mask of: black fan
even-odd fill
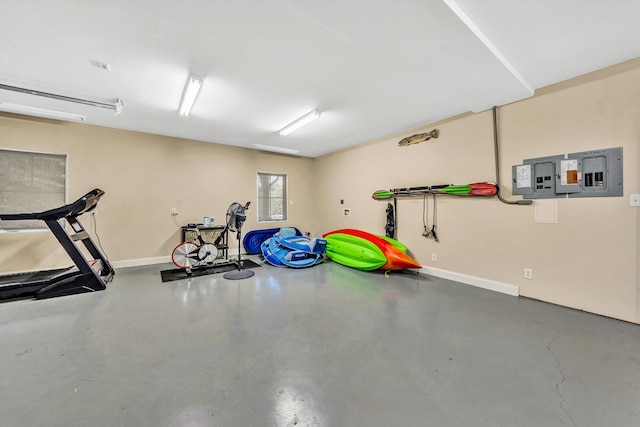
[[[243,269],[243,262],[241,259],[241,231],[243,223],[246,219],[245,212],[248,208],[250,204],[250,201],[244,206],[236,202],[232,203],[229,207],[226,216],[226,229],[233,232],[237,232],[238,246],[238,256],[237,263],[238,269],[224,274],[223,278],[234,280],[252,277],[255,273],[252,271],[247,269]]]

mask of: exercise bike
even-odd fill
[[[227,240],[228,232],[230,231],[238,233],[238,258],[236,262],[239,271],[227,273],[224,277],[233,279],[249,277],[254,274],[252,271],[243,269],[243,262],[240,255],[241,228],[246,218],[244,214],[251,202],[247,202],[244,206],[236,202],[230,205],[227,211],[226,218],[226,224],[221,232],[212,243],[205,242],[199,228],[195,227],[193,231],[196,234],[192,237],[197,242],[183,242],[177,245],[172,252],[172,262],[179,268],[184,269],[187,275],[191,276],[194,268],[205,268],[213,266],[218,257],[219,249],[228,250]]]
[[[198,268],[212,266],[218,258],[219,252],[219,247],[224,240],[225,234],[228,232],[226,227],[217,237],[213,243],[208,243],[204,241],[201,231],[197,227],[192,231],[195,233],[194,238],[197,242],[182,242],[176,246],[172,252],[172,261],[178,268],[185,269],[187,275],[192,275],[192,268]]]

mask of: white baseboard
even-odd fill
[[[519,286],[468,275],[430,267],[422,267],[419,272],[429,275],[442,278],[456,281],[462,283],[481,288],[514,296],[519,296]]]
[[[171,256],[162,256],[160,257],[142,258],[116,261],[110,262],[114,268],[121,268],[141,266],[166,263],[171,263]]]

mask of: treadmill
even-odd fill
[[[43,220],[71,258],[75,266],[60,269],[29,272],[0,276],[0,299],[33,296],[37,299],[48,298],[102,290],[106,289],[106,284],[111,281],[115,273],[113,268],[106,258],[96,246],[78,219],[79,216],[93,210],[104,193],[101,189],[94,189],[74,202],[61,207],[38,213],[0,214],[0,221],[23,220]],[[80,248],[79,243],[83,244],[92,259],[88,259]],[[63,218],[69,225],[73,234],[68,233],[64,225]]]

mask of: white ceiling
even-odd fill
[[[465,112],[483,110],[529,97],[538,88],[640,56],[640,0],[342,0],[338,1],[272,0],[149,1],[141,0],[0,0],[0,83],[78,98],[109,102],[121,97],[126,108],[116,117],[114,111],[0,89],[0,101],[86,114],[90,124],[251,148],[256,143],[298,150],[300,156],[315,157]],[[181,117],[176,110],[189,72],[204,76],[204,85],[189,117]],[[322,113],[321,118],[289,135],[280,137],[277,130],[317,107]],[[110,64],[111,72],[95,66],[96,61]]]

